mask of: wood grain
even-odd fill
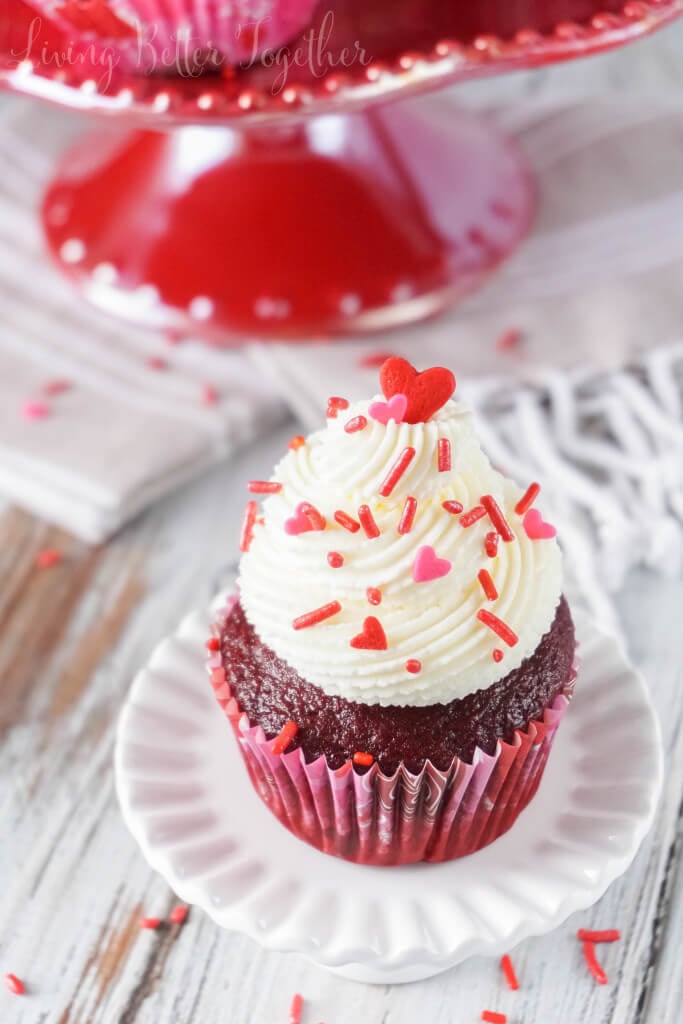
[[[633,656],[648,677],[661,715],[668,770],[666,791],[653,830],[629,872],[612,886],[597,906],[575,917],[549,936],[525,942],[512,952],[522,989],[509,993],[495,961],[479,957],[427,982],[401,987],[367,987],[341,980],[297,956],[264,952],[246,938],[219,931],[200,911],[193,911],[186,925],[141,932],[140,916],[167,917],[176,898],[147,866],[121,820],[113,790],[111,761],[116,717],[133,675],[156,643],[192,607],[206,605],[234,558],[246,480],[267,470],[293,431],[289,424],[259,447],[147,513],[105,547],[91,550],[12,509],[0,518],[3,623],[0,633],[0,712],[5,732],[0,754],[0,801],[3,837],[0,854],[0,974],[12,971],[25,981],[29,993],[20,998],[0,990],[0,1022],[13,1024],[287,1024],[291,993],[301,991],[307,1000],[302,1024],[468,1024],[487,1008],[507,1013],[510,1024],[647,1024],[678,1024],[683,997],[683,975],[679,954],[683,898],[680,825],[683,790],[683,680],[682,581],[664,581],[643,573],[633,579],[619,601]],[[575,934],[577,926],[621,927],[624,940],[600,951],[610,984],[597,987],[584,967]],[[51,570],[36,570],[35,553],[47,544],[63,547],[66,560]]]

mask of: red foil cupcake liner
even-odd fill
[[[329,768],[323,756],[307,764],[300,748],[281,755],[272,754],[273,741],[241,711],[222,672],[220,653],[210,657],[208,663],[215,694],[233,729],[254,788],[266,805],[293,834],[324,852],[358,863],[373,865],[400,865],[419,861],[442,862],[470,854],[494,841],[509,829],[536,793],[560,722],[572,696],[576,671],[552,704],[544,710],[542,721],[531,721],[525,730],[516,730],[512,742],[499,741],[493,756],[477,748],[470,764],[456,757],[447,770],[438,770],[428,761],[419,773],[410,772],[402,763],[392,775],[385,775],[376,764],[361,775],[349,760],[338,769]],[[218,621],[222,630],[237,598],[232,598]]]

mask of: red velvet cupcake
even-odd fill
[[[267,495],[261,517],[252,501],[245,514],[239,588],[216,624],[209,665],[215,692],[233,727],[254,786],[265,803],[292,832],[322,850],[360,863],[389,864],[445,860],[475,851],[508,830],[536,791],[557,727],[573,691],[575,642],[570,612],[561,592],[561,557],[553,529],[536,509],[537,486],[524,491],[492,469],[476,440],[468,411],[451,399],[456,381],[441,367],[418,374],[405,360],[391,359],[379,371],[384,397],[355,404],[330,399],[327,427],[287,453],[271,480],[251,485]]]

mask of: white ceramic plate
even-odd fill
[[[581,664],[575,696],[559,730],[540,789],[511,830],[492,845],[468,857],[440,865],[421,864],[397,868],[357,866],[323,854],[292,836],[264,807],[252,789],[230,727],[215,699],[204,669],[205,641],[209,633],[209,614],[193,614],[156,649],[147,668],[138,674],[120,718],[116,754],[117,787],[124,817],[150,864],[159,871],[183,900],[201,906],[220,926],[245,933],[270,949],[295,951],[356,980],[381,983],[404,982],[434,975],[475,954],[500,954],[525,937],[550,931],[574,911],[591,905],[630,864],[652,820],[661,784],[662,764],[658,724],[643,681],[627,662],[617,643],[578,616]]]

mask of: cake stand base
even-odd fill
[[[66,157],[44,199],[43,220],[49,248],[60,267],[91,302],[132,322],[198,335],[218,344],[236,343],[242,335],[300,338],[383,329],[435,314],[478,286],[514,249],[530,226],[534,191],[519,151],[485,120],[438,101],[422,100],[392,104],[360,113],[317,116],[278,130],[185,127],[164,133],[143,130],[126,136],[85,137]]]

